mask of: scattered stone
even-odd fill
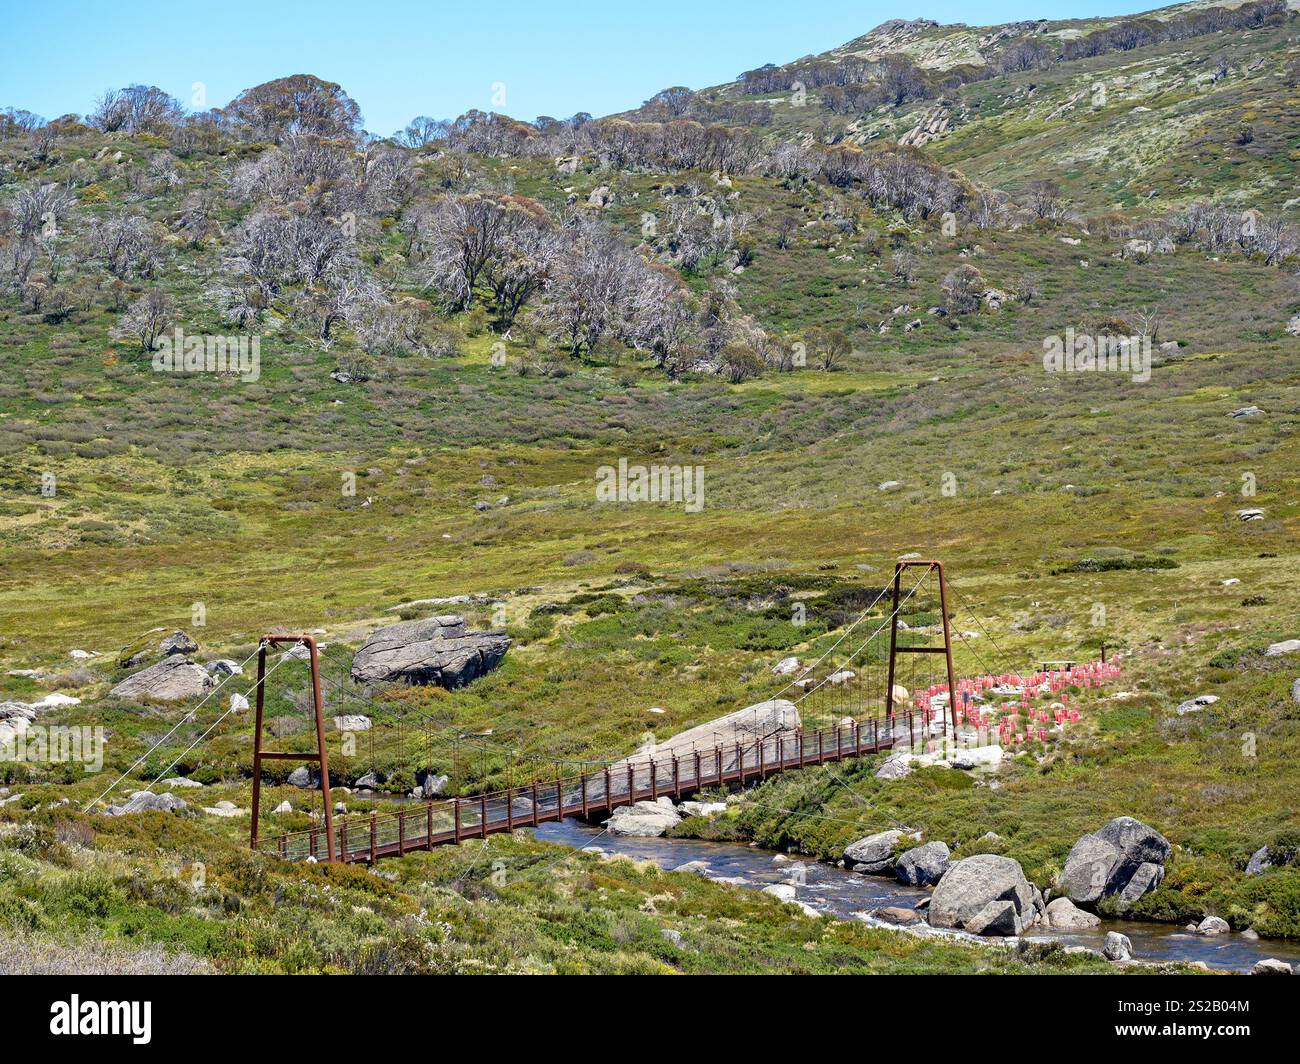
[[[674,947],[681,948],[683,944],[683,938],[680,932],[669,928],[665,928],[660,931],[661,937]]]
[[[201,783],[184,777],[173,777],[161,781],[162,785],[174,788],[201,788],[205,785]]]
[[[879,484],[879,490],[883,491],[887,491],[900,486],[900,482],[895,480],[889,480]]]
[[[1262,846],[1251,857],[1245,869],[1245,876],[1258,876],[1272,866],[1268,846]]]
[[[1256,405],[1249,405],[1230,412],[1227,416],[1237,419],[1246,418],[1261,415],[1265,412]]]
[[[1111,930],[1106,936],[1103,948],[1103,956],[1108,960],[1115,962],[1132,960],[1132,942],[1127,936]]]
[[[163,657],[179,654],[184,655],[196,652],[199,648],[199,644],[184,632],[179,630],[162,640],[159,645],[159,653]]]
[[[762,893],[770,894],[783,902],[791,902],[795,901],[796,895],[796,888],[788,884],[775,884],[762,888]]]
[[[110,692],[110,696],[126,699],[149,699],[159,701],[181,701],[202,696],[214,683],[212,677],[200,666],[179,655],[171,655],[158,663],[132,675],[114,687]]]
[[[1077,907],[1067,897],[1059,897],[1047,904],[1045,911],[1047,924],[1054,929],[1084,929],[1100,926],[1100,918]]]
[[[848,845],[842,853],[847,866],[858,872],[874,874],[890,870],[895,866],[894,849],[898,841],[906,836],[901,830],[889,830],[865,837]]]
[[[230,818],[245,815],[247,811],[238,809],[232,802],[227,801],[217,802],[215,807],[204,807],[203,811],[210,815],[225,818]]]
[[[376,789],[381,786],[381,782],[376,772],[372,770],[365,773],[355,781],[354,786],[358,789]]]
[[[1264,652],[1264,656],[1278,656],[1293,653],[1300,651],[1300,639],[1292,639],[1269,645]]]
[[[211,675],[218,676],[222,676],[243,675],[243,669],[240,664],[230,659],[219,659],[209,662],[206,666],[207,670]]]
[[[589,195],[587,201],[589,205],[602,209],[610,205],[614,202],[615,197],[610,187],[605,184],[594,189]]]
[[[290,802],[286,801],[281,802],[272,812],[275,814],[288,814],[293,812],[293,808]]]
[[[1257,941],[1260,937],[1258,933],[1252,928],[1247,928],[1240,933],[1241,937],[1246,940]]]
[[[1209,694],[1195,696],[1191,699],[1185,701],[1177,707],[1176,712],[1180,717],[1189,713],[1197,712],[1204,707],[1214,704],[1219,700],[1218,696]]]
[[[708,865],[703,861],[696,860],[684,863],[671,869],[672,872],[691,874],[699,876],[706,876],[709,871]]]
[[[828,676],[826,682],[832,686],[838,686],[846,683],[855,678],[856,674],[853,670],[841,670],[835,672]]]
[[[402,682],[424,685],[433,684],[449,689],[462,686],[495,669],[502,661],[513,641],[502,631],[467,632],[464,618],[456,615],[443,616],[401,623],[379,630],[370,637],[353,659],[351,678],[359,683]]]
[[[1018,862],[1010,858],[992,854],[979,854],[953,863],[944,874],[932,896],[928,913],[930,925],[939,928],[957,928],[991,934],[1017,934],[1034,920],[1034,893]],[[1006,908],[996,903],[1009,903]]]
[[[906,851],[898,857],[895,869],[896,878],[901,882],[915,886],[930,886],[938,883],[951,863],[949,847],[939,840],[918,846]]]
[[[784,658],[775,665],[772,670],[774,675],[786,675],[791,674],[797,671],[800,665],[799,659],[792,656]]]
[[[901,779],[909,776],[912,772],[909,753],[892,754],[879,766],[874,775],[876,779],[892,780]]]
[[[333,719],[337,731],[368,731],[371,727],[371,721],[369,717],[362,715],[351,714],[337,716]]]
[[[909,926],[922,923],[924,918],[917,911],[894,906],[889,906],[874,911],[874,916],[889,923],[904,926]]]
[[[1291,966],[1285,962],[1274,958],[1266,958],[1256,962],[1251,971],[1251,975],[1289,975],[1293,974]]]
[[[1229,933],[1231,929],[1229,924],[1221,918],[1216,916],[1206,916],[1197,926],[1196,933],[1203,936],[1213,936]]]
[[[309,788],[317,785],[319,781],[309,769],[305,766],[300,766],[292,771],[287,778],[288,784],[300,788]]]

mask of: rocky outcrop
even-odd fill
[[[1104,897],[1118,895],[1121,909],[1130,906],[1144,894],[1158,886],[1164,875],[1163,864],[1170,850],[1170,844],[1159,832],[1131,817],[1117,817],[1095,833],[1081,837],[1070,851],[1060,878],[1060,888],[1076,904],[1094,904]]]
[[[358,683],[403,682],[420,685],[432,684],[449,689],[463,686],[496,668],[502,661],[511,644],[511,638],[502,631],[467,632],[464,618],[455,614],[401,623],[376,631],[353,658],[351,678]]]
[[[935,890],[928,911],[929,922],[933,927],[966,930],[976,934],[1016,935],[1035,921],[1034,892],[1017,861],[995,854],[980,854],[956,862],[946,871]]]
[[[114,697],[128,699],[148,699],[158,701],[181,701],[203,696],[216,682],[204,668],[179,655],[171,655],[158,663],[132,675],[114,687],[109,693]]]
[[[899,840],[906,836],[902,830],[890,830],[867,836],[850,844],[842,851],[845,865],[855,871],[867,874],[875,874],[891,870],[895,864],[894,849]]]
[[[662,798],[655,801],[644,801],[616,808],[610,818],[603,823],[612,835],[630,837],[658,837],[670,828],[681,822],[681,818],[668,798]]]
[[[950,850],[944,842],[930,842],[910,849],[898,857],[895,869],[896,878],[901,882],[915,886],[930,886],[938,883],[950,865]]]

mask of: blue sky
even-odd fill
[[[1148,6],[1128,0],[1082,0],[1061,5],[1023,0],[985,0],[978,4],[933,0],[888,0],[878,3],[808,3],[795,0],[675,0],[536,2],[492,0],[488,3],[391,0],[290,2],[229,0],[217,3],[141,0],[23,0],[8,4],[0,47],[0,106],[22,107],[50,118],[69,112],[86,113],[104,89],[135,83],[156,84],[190,106],[195,84],[203,83],[207,106],[223,106],[243,88],[292,73],[311,73],[340,83],[359,104],[371,132],[392,134],[418,113],[448,119],[474,107],[531,119],[542,113],[562,118],[582,109],[598,116],[636,106],[659,89],[679,83],[696,89],[732,79],[743,70],[771,61],[779,63],[836,46],[891,18],[927,17],[945,23],[991,24],[1050,15],[1057,18],[1133,12]]]

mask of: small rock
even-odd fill
[[[1196,928],[1197,934],[1204,936],[1212,936],[1229,933],[1231,929],[1229,924],[1220,917],[1212,916],[1206,916]]]
[[[663,928],[660,933],[662,938],[677,948],[681,948],[683,943],[683,938],[680,932],[669,928]]]
[[[369,731],[371,727],[371,719],[367,716],[356,714],[334,716],[334,723],[337,730],[343,732]]]
[[[1212,705],[1218,701],[1218,696],[1210,694],[1206,694],[1196,696],[1191,699],[1185,701],[1177,707],[1176,712],[1179,716],[1198,711],[1206,706]]]
[[[700,876],[706,876],[709,871],[708,865],[703,861],[695,860],[675,867],[670,871],[681,873],[685,873]]]
[[[798,670],[800,663],[798,657],[785,657],[772,668],[773,675],[788,675]]]
[[[1067,897],[1061,897],[1052,900],[1045,908],[1047,924],[1054,929],[1081,929],[1100,926],[1100,918],[1077,907]]]
[[[1266,958],[1256,962],[1251,971],[1251,975],[1289,975],[1293,974],[1291,966],[1285,962],[1274,958]]]
[[[772,895],[783,902],[793,902],[796,897],[796,891],[795,887],[787,884],[773,884],[762,889],[763,893]]]
[[[873,915],[886,922],[902,926],[909,926],[923,923],[923,918],[917,911],[894,906],[888,906],[875,911]]]
[[[1264,656],[1278,656],[1293,653],[1300,651],[1300,639],[1292,639],[1269,645],[1264,652]]]
[[[1230,412],[1227,416],[1237,419],[1246,418],[1261,415],[1265,412],[1257,406],[1253,405],[1249,405]]]
[[[1110,931],[1106,936],[1103,948],[1103,956],[1109,961],[1127,961],[1132,959],[1132,944],[1128,937],[1118,932]]]
[[[184,777],[173,777],[161,781],[162,785],[174,788],[201,788],[205,785],[201,783]]]
[[[1272,866],[1269,856],[1269,849],[1266,845],[1258,849],[1251,857],[1245,870],[1246,876],[1255,876],[1259,875]]]
[[[272,812],[275,814],[288,814],[293,812],[292,805],[287,800],[281,802]]]
[[[162,640],[159,645],[160,656],[165,657],[176,654],[189,654],[195,652],[199,649],[199,644],[184,632],[179,630]]]

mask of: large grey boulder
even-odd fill
[[[449,689],[462,686],[494,669],[500,664],[511,644],[511,638],[502,631],[468,632],[463,617],[454,615],[443,616],[401,623],[376,631],[354,657],[351,674],[353,680],[362,683],[392,682],[397,681],[421,685],[433,684]]]
[[[149,699],[159,701],[181,701],[202,696],[216,683],[204,668],[179,655],[173,655],[128,677],[109,691],[112,696],[125,699]]]
[[[1256,975],[1290,975],[1294,973],[1291,966],[1285,962],[1274,958],[1259,959],[1253,967],[1251,974]]]
[[[681,818],[667,798],[656,801],[643,801],[617,808],[604,824],[612,835],[627,837],[658,837],[671,827],[681,822]]]
[[[1148,891],[1155,888],[1163,877],[1163,864],[1170,851],[1170,844],[1158,831],[1133,818],[1125,816],[1113,819],[1097,832],[1081,837],[1070,851],[1060,878],[1060,886],[1067,896],[1076,904],[1092,904],[1107,896],[1120,894],[1122,906],[1130,905]]]
[[[850,844],[843,850],[843,856],[846,866],[856,871],[870,874],[874,874],[892,869],[895,863],[894,850],[898,841],[904,837],[905,833],[899,830],[890,830],[867,836]]]
[[[1067,897],[1059,897],[1048,903],[1045,912],[1047,925],[1054,929],[1085,929],[1099,926],[1100,918],[1077,907]]]
[[[901,882],[915,886],[928,886],[938,883],[951,863],[949,849],[945,843],[935,841],[912,848],[898,857],[895,869],[896,878]]]
[[[1018,862],[1010,858],[993,854],[979,854],[956,862],[946,871],[935,890],[928,911],[929,922],[933,927],[971,930],[975,933],[1002,934],[1017,934],[1035,921],[1034,894]],[[1010,902],[1010,913],[1002,906],[993,903]]]

